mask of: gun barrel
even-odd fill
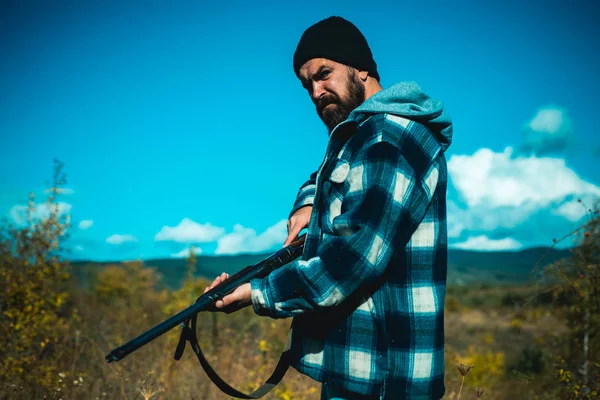
[[[189,319],[195,314],[209,306],[210,300],[208,296],[205,300],[194,304],[185,309],[149,330],[121,346],[113,350],[105,357],[107,362],[119,361],[129,354],[180,324]]]
[[[112,350],[105,358],[108,363],[121,360],[129,354],[175,327],[183,323],[191,318],[199,312],[209,310],[216,301],[221,299],[241,285],[248,282],[253,279],[266,276],[274,270],[292,261],[302,254],[305,235],[294,242],[257,264],[246,267],[198,298],[195,303],[123,345]]]

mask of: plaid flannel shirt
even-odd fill
[[[347,121],[333,130],[323,164],[300,189],[291,215],[302,206],[312,204],[313,208],[302,257],[275,271],[265,278],[251,281],[253,308],[258,315],[276,318],[294,317],[288,344],[292,367],[312,378],[354,392],[396,399],[440,399],[444,393],[444,305],[447,259],[446,195],[447,171],[444,151],[430,130],[422,124],[394,115],[381,113],[367,116],[360,121]]]

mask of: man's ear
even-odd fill
[[[364,82],[366,82],[368,77],[368,71],[359,71],[358,74],[360,80]]]

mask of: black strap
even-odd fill
[[[227,384],[214,370],[204,356],[197,339],[196,330],[196,324],[197,314],[191,318],[191,328],[188,320],[183,326],[179,342],[176,349],[174,356],[176,360],[180,359],[185,349],[186,342],[189,341],[194,352],[207,375],[219,388],[223,392],[235,398],[250,399],[257,399],[262,397],[272,390],[281,380],[286,373],[289,367],[289,361],[287,357],[288,351],[283,351],[273,373],[264,384],[250,394],[246,394],[239,391]]]

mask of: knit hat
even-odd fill
[[[318,22],[307,29],[303,34],[294,53],[294,71],[298,77],[301,66],[312,58],[324,58],[368,72],[372,76],[379,81],[379,77],[376,64],[366,39],[361,32],[355,25],[341,17],[333,16]]]

